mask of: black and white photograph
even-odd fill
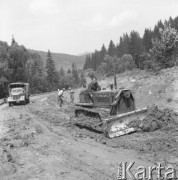
[[[178,0],[0,0],[0,180],[174,180],[178,179]]]

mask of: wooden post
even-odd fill
[[[116,62],[114,62],[114,85],[115,89],[117,89],[117,85],[116,72]]]
[[[114,85],[116,90],[117,88],[117,84],[116,77],[116,73],[114,69]]]

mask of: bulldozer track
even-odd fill
[[[102,120],[108,117],[109,115],[109,111],[105,109],[96,108],[96,109],[81,107],[77,107],[75,110],[75,120],[74,124],[78,127],[81,128],[85,128],[85,129],[99,134],[104,133],[104,125]]]
[[[97,112],[93,110],[89,110],[86,108],[87,109],[83,108],[77,108],[79,109],[75,109],[75,113],[76,117],[79,117],[79,114],[82,114],[86,116],[87,118],[87,116],[93,118],[97,118],[101,121],[102,121],[101,118],[100,114]]]
[[[75,113],[76,117],[79,117],[79,114],[83,114],[85,117],[98,118],[102,123],[102,119],[104,119],[110,116],[110,111],[108,109],[100,108],[94,108],[96,109],[92,108],[78,107],[75,108]]]

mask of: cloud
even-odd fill
[[[94,18],[93,16],[92,23],[95,25],[101,25],[104,21],[104,19],[102,15],[101,14],[97,14]]]
[[[95,14],[93,17],[89,18],[86,19],[82,24],[83,27],[88,30],[95,31],[99,31],[110,28],[114,28],[126,25],[134,21],[138,18],[138,15],[134,12],[128,10],[123,12],[122,13],[113,15],[109,17],[109,16],[104,15],[100,13]]]
[[[112,17],[110,21],[109,23],[108,21],[108,26],[112,27],[121,26],[128,23],[129,22],[133,21],[133,20],[137,19],[137,14],[128,10],[126,11],[125,11]]]
[[[91,18],[85,20],[82,24],[84,28],[88,28],[87,29],[96,31],[101,30],[105,27],[105,19],[103,15],[99,13],[96,14]]]
[[[29,6],[29,11],[33,14],[37,15],[44,14],[54,14],[59,13],[59,9],[60,9],[55,0],[33,0]]]

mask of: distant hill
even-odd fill
[[[91,55],[93,53],[91,52],[83,52],[85,53],[78,54],[78,56],[82,56]]]
[[[56,67],[58,70],[62,67],[64,68],[62,69],[68,70],[66,69],[71,68],[73,62],[74,63],[77,65],[78,69],[80,68],[80,69],[82,68],[83,70],[83,66],[85,62],[85,59],[86,55],[77,56],[73,55],[57,53],[53,53],[51,52],[54,62],[55,60]],[[43,61],[44,67],[46,63],[47,53],[47,52],[40,51],[34,50],[29,50],[30,52],[34,52],[38,53],[41,57]]]

